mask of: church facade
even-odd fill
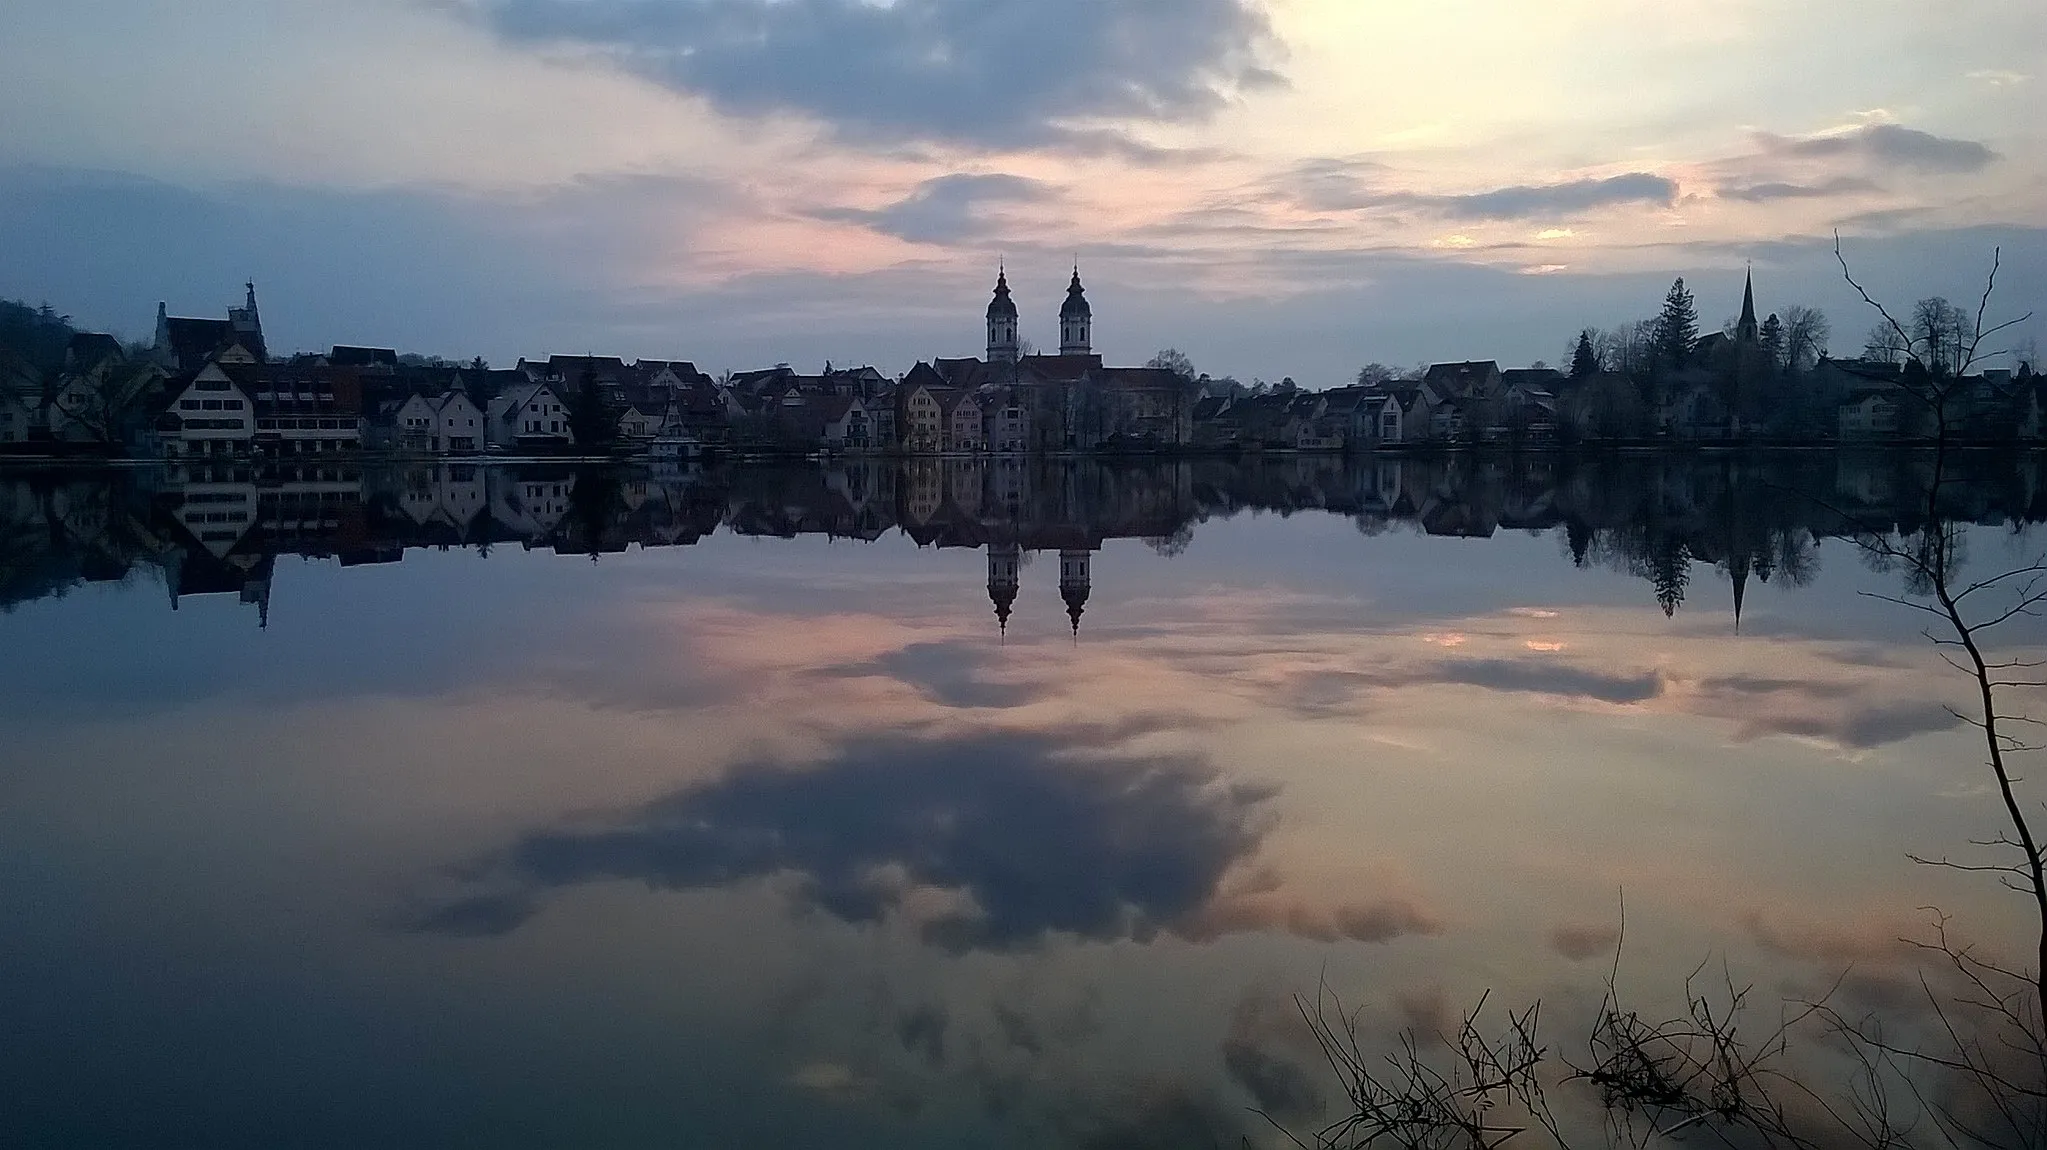
[[[1021,333],[1020,313],[1002,268],[985,313],[985,342],[983,358],[941,359],[914,368],[899,391],[911,400],[922,394],[943,405],[948,393],[968,393],[986,421],[983,449],[996,452],[1033,453],[1181,447],[1192,442],[1192,414],[1197,395],[1194,383],[1166,369],[1108,366],[1093,348],[1093,313],[1076,266],[1058,314],[1058,354],[1027,353]]]

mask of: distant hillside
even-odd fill
[[[15,352],[46,373],[62,367],[67,347],[75,331],[68,317],[57,313],[47,303],[37,308],[18,300],[0,300],[0,347]]]

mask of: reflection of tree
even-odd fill
[[[1145,541],[1148,547],[1165,558],[1174,558],[1184,553],[1193,539],[1193,524],[1189,522],[1181,524],[1177,530],[1170,535],[1149,537]]]
[[[1670,540],[1662,540],[1649,557],[1649,576],[1654,586],[1656,599],[1667,618],[1673,616],[1677,608],[1684,600],[1690,572],[1690,557],[1682,543]]]

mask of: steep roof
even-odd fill
[[[328,360],[331,365],[339,367],[381,367],[394,368],[398,365],[396,349],[337,345],[331,348]]]
[[[1468,362],[1431,364],[1424,376],[1423,383],[1435,388],[1439,394],[1462,395],[1500,374],[1497,361],[1466,361]]]
[[[168,317],[162,321],[170,355],[179,370],[195,370],[233,341],[233,329],[227,320]]]
[[[1101,355],[1036,355],[1022,357],[1018,365],[1020,375],[1033,376],[1047,382],[1076,381],[1102,370],[1103,364]]]
[[[72,337],[67,348],[66,357],[67,367],[75,371],[87,371],[110,359],[119,360],[125,359],[125,353],[119,341],[109,333],[77,332]]]

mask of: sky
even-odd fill
[[[1007,265],[1028,341],[1051,346],[1070,265],[1078,263],[1095,310],[1095,349],[1124,364],[1176,346],[1206,372],[1334,386],[1367,362],[1564,360],[1576,331],[1652,315],[1672,277],[1685,276],[1709,331],[1735,314],[1750,263],[1764,312],[1804,303],[1829,312],[1835,354],[1855,354],[1874,318],[1842,283],[1832,236],[1876,296],[1901,306],[1935,293],[1973,302],[2001,248],[1994,319],[2047,310],[2047,128],[2038,116],[2047,9],[2036,0],[1808,0],[644,0],[27,0],[11,7],[0,64],[0,297],[47,301],[85,326],[146,337],[159,300],[175,314],[218,315],[255,280],[274,352],[359,342],[498,363],[565,352],[692,359],[710,371],[776,364],[870,363],[898,373],[921,358],[978,354],[996,266]],[[2037,320],[2016,328],[2014,347],[2047,332]]]

